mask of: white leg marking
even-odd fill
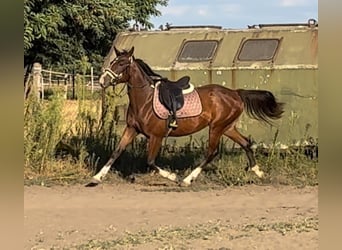
[[[192,171],[184,180],[183,178],[183,184],[187,186],[191,185],[192,181],[193,181],[197,178],[200,173],[201,173],[202,169],[201,167],[198,167]]]
[[[101,182],[102,180],[108,172],[111,166],[109,165],[104,165],[106,166],[102,167],[100,171],[94,176],[93,177],[92,179],[98,182]]]
[[[175,173],[171,173],[168,171],[162,169],[158,167],[157,168],[158,170],[160,175],[163,177],[168,179],[172,181],[176,181],[177,177]]]
[[[262,178],[264,176],[264,172],[260,170],[258,165],[256,165],[250,169],[255,172],[256,175],[260,178]]]

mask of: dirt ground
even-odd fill
[[[26,186],[24,190],[24,224],[25,232],[24,243],[25,249],[212,249],[226,250],[231,249],[318,249],[318,187],[311,187],[299,188],[287,186],[265,186],[249,185],[241,187],[231,187],[222,189],[202,189],[155,186],[122,183],[118,184],[104,184],[90,189],[80,185],[47,187],[37,186]]]

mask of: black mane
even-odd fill
[[[164,79],[166,78],[156,73],[152,70],[150,66],[141,59],[137,58],[135,58],[135,60],[138,64],[140,67],[144,72],[146,74],[154,80],[159,80]]]

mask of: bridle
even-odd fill
[[[107,75],[111,78],[110,83],[116,83],[123,77],[123,73],[128,71],[128,70],[130,66],[133,62],[134,61],[133,56],[130,56],[129,59],[129,63],[126,64],[124,70],[120,73],[118,74],[111,70],[111,66],[117,61],[118,61],[119,57],[115,58],[108,68],[105,68],[104,72],[101,76],[100,79],[106,77]],[[146,86],[146,84],[142,83],[144,84],[137,86],[135,86],[131,84],[127,81],[126,83],[129,88],[142,88]],[[104,88],[108,87],[111,85],[115,86],[117,84],[110,84],[107,86],[103,85],[105,84],[99,84]]]
[[[119,80],[122,76],[122,73],[118,74],[113,71],[109,68],[107,68],[103,71],[105,72],[100,76],[103,77],[104,77],[108,75],[111,77],[111,82]]]

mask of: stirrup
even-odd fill
[[[177,120],[172,120],[174,121],[170,121],[169,126],[171,128],[177,128],[178,126],[177,122],[175,121]]]

